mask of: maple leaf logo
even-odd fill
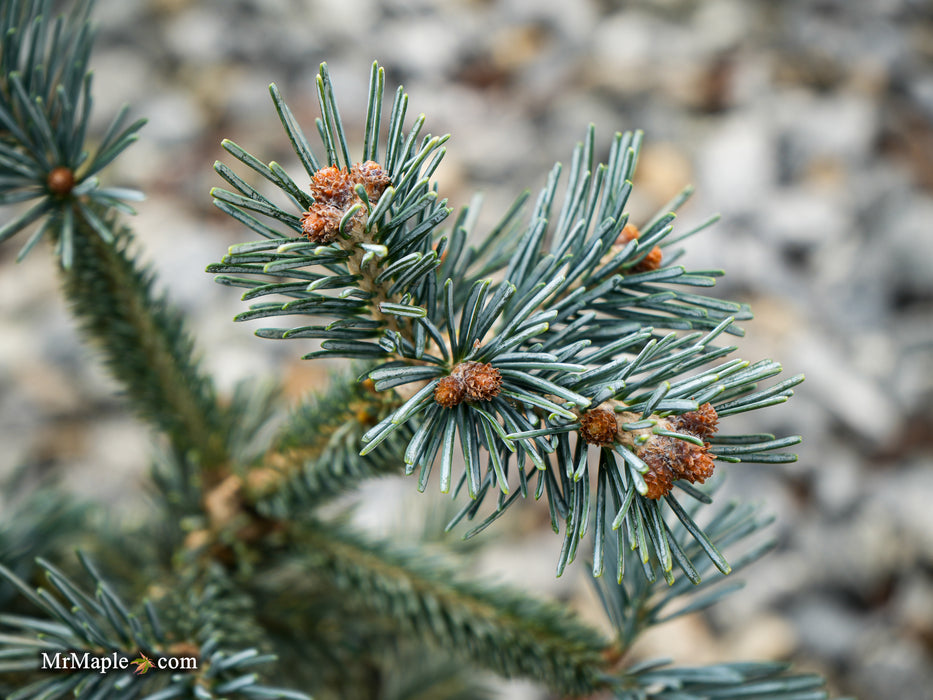
[[[153,662],[141,652],[139,652],[139,658],[133,660],[131,663],[136,664],[138,668],[133,672],[137,675],[142,675],[149,671],[153,666]]]

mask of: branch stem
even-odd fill
[[[76,216],[74,261],[71,268],[62,271],[64,292],[86,335],[97,345],[114,377],[123,385],[127,396],[139,414],[168,436],[174,447],[184,453],[195,452],[204,468],[214,468],[227,460],[222,414],[212,382],[200,369],[194,355],[194,343],[183,324],[182,315],[163,297],[153,293],[154,273],[140,265],[129,252],[132,236],[128,228],[116,223],[113,217],[97,212],[113,232],[114,243],[106,243],[82,216]]]

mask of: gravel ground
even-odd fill
[[[693,267],[726,269],[718,294],[751,302],[756,314],[740,352],[750,359],[773,357],[809,378],[791,403],[747,419],[751,429],[805,435],[798,464],[729,466],[728,491],[761,502],[776,515],[781,548],[746,573],[747,588],[707,616],[673,623],[644,639],[640,653],[670,655],[686,663],[752,657],[788,658],[829,675],[835,691],[868,700],[933,698],[933,411],[933,8],[922,0],[712,1],[421,0],[98,0],[101,39],[94,66],[99,117],[127,102],[151,122],[110,177],[148,192],[133,225],[175,300],[191,315],[208,363],[226,389],[244,375],[284,375],[294,396],[323,380],[325,370],[294,361],[295,349],[257,339],[228,321],[241,307],[235,295],[200,272],[245,234],[211,207],[207,192],[218,180],[210,169],[225,136],[268,158],[291,162],[266,91],[275,80],[302,123],[311,124],[316,108],[312,80],[319,62],[327,59],[350,132],[360,133],[369,67],[374,58],[384,65],[391,88],[402,82],[433,133],[453,133],[438,179],[453,205],[465,204],[474,190],[485,190],[484,214],[491,222],[523,188],[537,189],[554,160],[565,161],[591,121],[604,145],[616,130],[641,127],[647,132],[632,212],[637,222],[690,182],[698,192],[682,213],[683,227],[720,211],[722,223],[688,243]],[[132,514],[152,439],[125,411],[108,379],[76,337],[45,249],[14,266],[15,246],[0,249],[0,474],[26,463]],[[586,616],[596,616],[583,569],[553,580],[558,542],[531,529],[500,540],[485,565],[503,578],[518,576],[534,589],[575,599]],[[508,698],[540,698],[532,686],[508,684]]]

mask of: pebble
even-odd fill
[[[933,514],[929,507],[929,496],[933,491],[933,458],[927,455],[909,461],[899,467],[896,479],[885,475],[879,475],[872,479],[873,507],[886,511],[886,518],[902,533],[901,537],[909,542],[898,546],[912,548],[918,559],[933,562]]]
[[[856,370],[834,344],[839,342],[814,329],[811,333],[797,335],[791,356],[786,359],[795,366],[805,368],[807,375],[807,390],[819,396],[823,407],[861,441],[878,444],[890,439],[899,425],[900,413],[897,406],[882,388]]]
[[[791,150],[804,168],[815,159],[827,158],[841,161],[846,168],[852,169],[865,162],[872,151],[879,124],[877,107],[857,94],[833,94],[829,96],[815,95],[811,92],[798,89],[786,91],[779,100],[775,100],[777,128],[781,131],[783,147]]]
[[[890,225],[883,239],[875,239],[873,247],[883,259],[888,268],[885,275],[894,282],[894,293],[912,295],[921,299],[933,297],[933,237],[929,224],[933,215],[933,197],[915,195],[907,206],[893,214]]]
[[[197,66],[210,64],[223,57],[228,56],[235,40],[235,35],[231,32],[233,14],[218,14],[205,6],[191,8],[183,12],[174,13],[167,23],[165,29],[165,49],[177,55],[184,56],[185,61]]]
[[[763,206],[760,215],[762,225],[757,234],[763,238],[775,241],[784,248],[809,250],[836,246],[854,227],[853,215],[840,205],[838,199],[813,191],[805,185],[778,188]]]
[[[735,216],[758,209],[761,203],[767,201],[777,182],[777,144],[772,131],[751,113],[745,112],[727,118],[717,125],[700,149],[697,159],[697,178],[703,185],[704,196],[717,211],[728,217]]]
[[[930,700],[930,690],[933,686],[933,672],[927,660],[928,654],[921,642],[903,637],[899,637],[888,632],[874,635],[863,647],[863,663],[852,668],[850,683],[864,693],[859,697],[878,698],[894,697],[900,700]]]
[[[870,633],[866,628],[857,611],[848,608],[833,597],[828,595],[805,594],[791,606],[790,616],[800,636],[800,643],[805,653],[811,654],[839,662],[843,662],[848,659],[853,643],[858,644]]]

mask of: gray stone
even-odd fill
[[[788,145],[801,161],[803,167],[818,159],[836,159],[854,167],[867,159],[873,147],[878,127],[877,107],[857,94],[836,94],[826,97],[800,90],[790,91],[773,104],[778,109],[777,122]]]
[[[114,48],[109,50],[97,52],[93,58],[93,92],[94,108],[91,115],[90,126],[92,133],[100,133],[107,128],[119,111],[125,105],[132,105],[135,115],[140,114],[136,109],[140,103],[153,93],[154,85],[154,78],[146,57],[138,52],[123,48]]]
[[[185,62],[195,65],[209,64],[227,55],[235,41],[235,36],[231,31],[231,15],[206,6],[191,8],[170,18],[166,25],[165,42],[168,49],[178,55],[183,55]]]
[[[872,479],[870,492],[873,507],[884,510],[889,518],[901,531],[905,546],[911,546],[916,549],[917,555],[929,560],[933,557],[933,510],[929,506],[929,498],[933,490],[933,458],[926,456],[911,461],[901,466],[895,474],[879,474]]]
[[[877,444],[881,444],[892,436],[900,421],[900,412],[897,406],[879,386],[854,369],[842,353],[839,341],[817,331],[799,334],[788,362],[807,369],[807,389],[819,396],[824,408],[863,440]]]
[[[852,657],[854,648],[865,641],[869,632],[857,611],[845,607],[832,596],[805,595],[793,605],[790,612],[800,636],[800,643],[807,652],[838,661],[844,661]]]
[[[890,212],[889,226],[883,232],[883,237],[878,240],[878,253],[886,258],[886,271],[890,276],[890,281],[905,290],[922,295],[933,294],[933,230],[930,225],[933,220],[933,197],[913,197],[909,207]]]
[[[714,56],[718,53],[732,49],[741,44],[747,37],[754,19],[754,12],[748,4],[734,0],[714,0],[710,2],[698,3],[691,19],[693,32],[699,43],[698,47],[704,57]]]
[[[761,214],[762,227],[758,230],[759,235],[770,239],[782,246],[796,246],[810,249],[836,246],[841,238],[852,231],[855,225],[851,212],[842,206],[837,198],[829,197],[804,185],[779,189],[762,203]]]
[[[924,111],[929,119],[933,120],[933,76],[927,75],[921,75],[913,83],[910,88],[911,95],[917,103]]]
[[[108,511],[119,517],[131,515],[141,509],[147,498],[140,486],[148,470],[150,448],[147,428],[135,422],[128,422],[119,417],[111,420],[99,419],[87,427],[83,442],[86,451],[73,456],[63,478],[64,485],[82,498],[108,505]]]
[[[897,352],[890,379],[891,394],[896,398],[906,414],[916,416],[926,415],[933,400],[933,333],[929,321],[929,314],[922,310],[911,314],[900,315],[892,326],[891,335],[897,339],[896,348]]]
[[[591,58],[595,81],[613,91],[630,92],[645,89],[652,81],[655,74],[652,62],[652,48],[655,44],[653,37],[658,37],[659,23],[647,13],[637,10],[630,10],[612,15],[598,24],[591,41]]]
[[[140,101],[138,106],[140,113],[145,114],[149,120],[145,129],[145,138],[155,141],[158,147],[192,142],[204,133],[204,119],[198,104],[191,99],[191,95],[181,92],[164,91]]]
[[[822,514],[828,518],[845,518],[858,504],[863,495],[861,467],[856,454],[829,446],[831,451],[824,453],[819,461],[810,463],[814,488]]]
[[[776,181],[776,142],[770,128],[750,113],[742,113],[726,119],[716,126],[698,152],[697,173],[707,200],[711,202],[713,207],[727,216],[731,216],[757,209],[760,203],[767,199]]]
[[[901,636],[892,630],[883,630],[867,639],[853,664],[852,681],[859,685],[861,697],[894,698],[901,700],[930,700],[930,690],[933,686],[933,672],[929,663],[929,656],[919,641]]]
[[[454,26],[437,16],[423,16],[419,17],[407,17],[406,21],[395,23],[381,44],[381,59],[397,67],[406,73],[416,75],[426,72],[429,66],[432,74],[449,74],[457,64],[463,39]]]

